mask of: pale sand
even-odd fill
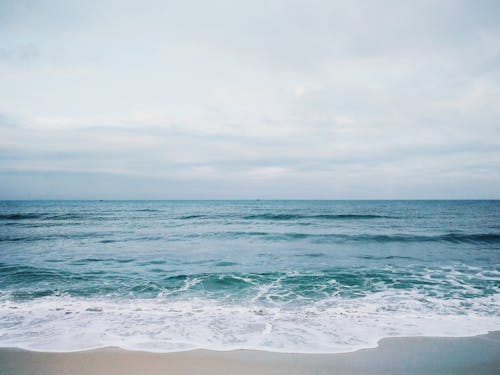
[[[256,374],[260,375],[273,374],[500,374],[500,330],[489,334],[467,338],[393,338],[381,340],[377,348],[342,354],[289,354],[242,350],[223,352],[204,350],[164,354],[128,351],[112,348],[70,353],[50,353],[34,352],[15,349],[0,349],[0,374],[142,374]]]

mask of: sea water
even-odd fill
[[[290,352],[342,352],[374,346],[379,338],[397,336],[466,336],[500,329],[500,201],[2,201],[0,205],[0,346],[50,351],[69,351],[110,346],[161,352],[201,348],[223,350],[243,348]]]

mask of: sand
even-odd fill
[[[341,354],[300,354],[242,350],[222,352],[206,350],[198,350],[175,353],[152,353],[109,348],[69,353],[53,353],[37,352],[6,348],[0,350],[0,374],[177,374],[256,374],[260,375],[273,374],[500,374],[500,330],[486,335],[463,338],[390,338],[381,340],[377,348]]]

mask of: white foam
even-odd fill
[[[386,291],[355,299],[332,297],[302,307],[258,305],[254,303],[228,304],[208,299],[171,300],[167,298],[119,300],[77,298],[65,296],[41,298],[33,301],[15,302],[7,298],[0,299],[0,346],[49,351],[72,351],[112,346],[130,349],[160,352],[180,351],[200,348],[217,350],[250,349],[285,352],[320,353],[346,352],[376,346],[377,341],[383,337],[406,336],[470,336],[500,329],[500,295],[470,299],[448,299],[431,298],[414,291],[399,292]]]

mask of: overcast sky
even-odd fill
[[[332,199],[401,198],[500,198],[500,2],[475,0],[353,1],[46,1],[0,0],[0,199],[29,198],[166,199],[277,198]]]

